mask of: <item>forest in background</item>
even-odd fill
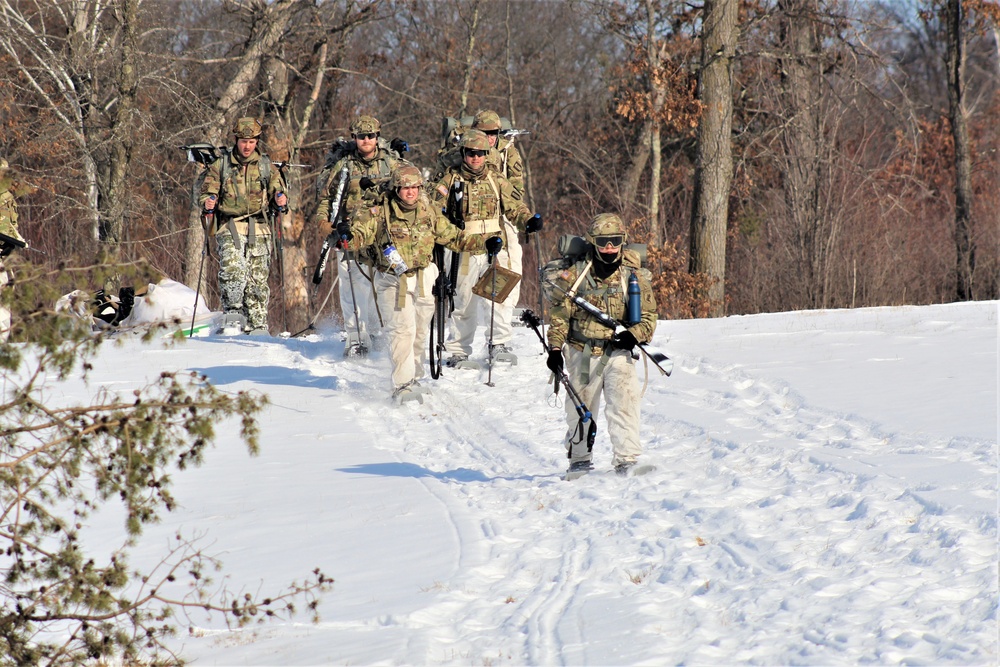
[[[527,203],[546,220],[538,240],[543,262],[555,255],[560,234],[581,232],[597,212],[616,211],[627,221],[633,241],[647,243],[661,316],[674,318],[805,309],[932,303],[1000,297],[1000,95],[1000,10],[988,0],[568,0],[562,3],[525,0],[0,0],[0,152],[31,192],[19,199],[20,229],[35,251],[17,253],[13,261],[59,267],[144,259],[159,273],[195,286],[205,245],[192,192],[200,170],[178,147],[198,141],[226,145],[234,118],[250,114],[264,122],[263,148],[273,159],[311,166],[286,170],[292,210],[283,223],[283,272],[272,262],[271,326],[296,331],[312,319],[336,272],[315,289],[310,280],[328,224],[314,223],[314,184],[330,145],[361,112],[378,116],[385,138],[402,137],[410,144],[409,160],[431,170],[442,141],[442,120],[492,108],[529,133],[515,139],[525,161]],[[537,252],[534,238],[525,244],[523,306],[537,303]],[[714,187],[723,226],[706,236],[700,225]],[[203,292],[217,306],[215,259],[204,263]],[[722,264],[698,263],[707,238]],[[718,152],[724,176],[719,182],[704,175]],[[728,123],[707,123],[721,108]]]

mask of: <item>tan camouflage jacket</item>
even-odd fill
[[[404,210],[394,195],[387,195],[376,205],[356,211],[351,223],[351,230],[354,235],[349,245],[350,250],[359,250],[373,245],[377,250],[377,268],[385,273],[391,268],[381,251],[388,243],[394,245],[411,271],[424,268],[430,264],[435,243],[449,248],[457,252],[485,252],[484,243],[487,237],[481,236],[466,236],[440,213],[440,208],[433,205],[425,193],[421,193],[415,209],[411,211]]]
[[[221,171],[224,158],[220,158],[208,167],[199,198],[199,202],[203,205],[210,195],[216,195],[220,197],[216,204],[215,220],[217,228],[221,230],[229,219],[240,219],[261,214],[264,208],[270,204],[276,194],[285,190],[279,171],[273,164],[266,192],[261,188],[259,162],[262,154],[257,150],[245,161],[240,158],[234,146],[231,150],[229,176],[227,184],[221,184]],[[270,234],[270,229],[265,225],[258,225],[257,234]]]
[[[449,169],[434,187],[431,193],[434,202],[443,210],[447,205],[450,189],[455,181],[460,180],[464,182],[464,203],[466,230],[467,234],[480,234],[488,236],[497,236],[501,231],[500,215],[505,216],[519,231],[523,231],[526,223],[533,215],[521,199],[521,193],[517,191],[509,181],[488,168],[484,168],[481,174],[473,176],[469,171],[461,167]],[[516,238],[510,239],[504,238],[505,247],[518,242]]]
[[[627,304],[627,282],[632,271],[636,271],[641,291],[641,319],[639,323],[627,328],[640,343],[650,342],[655,330],[658,316],[649,271],[640,267],[639,254],[625,248],[622,262],[617,271],[603,281],[596,278],[592,270],[588,270],[586,276],[577,288],[576,294],[595,306],[614,319],[621,320],[625,317]],[[550,313],[550,326],[547,333],[548,345],[552,348],[558,348],[567,343],[582,351],[589,340],[593,346],[593,354],[597,355],[603,352],[603,346],[598,342],[610,339],[614,331],[600,323],[598,319],[575,304],[561,292],[554,290],[555,294]],[[584,270],[588,267],[591,257],[589,252],[586,257],[571,265],[556,276],[555,281],[562,289],[570,290]]]
[[[339,160],[330,171],[330,182],[320,198],[314,220],[318,224],[328,223],[331,203],[335,195],[341,171],[345,163],[349,166],[349,180],[344,195],[344,211],[345,219],[349,219],[359,207],[372,204],[378,197],[377,190],[363,191],[360,185],[361,178],[367,177],[378,183],[386,183],[392,171],[401,161],[380,147],[372,159],[364,159],[354,151],[350,155]]]

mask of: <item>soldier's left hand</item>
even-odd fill
[[[485,240],[484,245],[489,261],[492,261],[499,253],[502,249],[503,245],[502,237],[496,236]]]
[[[540,214],[535,213],[527,222],[525,226],[525,233],[530,234],[541,230],[543,226],[542,218]]]
[[[275,195],[275,202],[279,208],[283,208],[287,206],[288,201],[287,196],[282,192],[280,192]]]
[[[627,329],[612,335],[611,342],[614,347],[621,350],[630,351],[638,344],[636,337]]]

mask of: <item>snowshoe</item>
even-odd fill
[[[477,370],[481,369],[481,364],[478,362],[470,360],[468,355],[459,353],[457,354],[453,354],[445,363],[446,366],[450,368],[461,369],[470,369]]]
[[[569,481],[574,480],[587,474],[593,470],[594,468],[592,461],[588,460],[581,461],[576,461],[571,463],[564,477],[564,480]]]
[[[421,404],[423,403],[423,396],[424,392],[420,386],[414,380],[395,389],[392,395],[392,399],[395,404],[399,405],[405,402],[412,401],[416,401]]]
[[[360,343],[353,343],[355,344],[345,345],[343,356],[346,358],[359,357],[365,357],[368,355],[369,351],[368,347]]]
[[[219,326],[216,331],[216,334],[223,335],[236,335],[243,334],[246,328],[246,319],[241,313],[235,312],[225,312],[220,321]]]
[[[517,366],[517,357],[507,345],[501,344],[490,346],[490,357],[491,363],[501,362],[510,363],[511,366]]]
[[[623,477],[633,477],[646,474],[656,469],[654,465],[650,464],[639,464],[634,461],[624,461],[615,464],[614,469],[616,474]]]

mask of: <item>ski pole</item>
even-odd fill
[[[591,412],[570,380],[568,375],[565,370],[560,374],[554,374],[559,382],[563,384],[570,398],[573,402],[576,411],[580,418],[581,430],[583,424],[590,422],[588,434],[588,442],[591,448],[596,438],[596,422],[593,421]],[[524,309],[520,317],[521,321],[535,332],[543,346],[543,350],[548,350],[545,340],[540,330],[541,320],[531,309]]]
[[[332,282],[330,288],[313,317],[305,328],[296,333],[291,335],[291,337],[295,338],[300,336],[308,331],[315,329],[315,324],[324,308],[335,290],[340,280],[340,276],[338,274]]]
[[[490,329],[488,345],[488,377],[486,385],[491,387],[495,386],[492,380],[492,371],[494,363],[493,346],[496,297],[497,296],[496,287],[497,270],[494,261],[495,257],[488,253],[488,263],[492,271],[491,292],[490,325]]]

